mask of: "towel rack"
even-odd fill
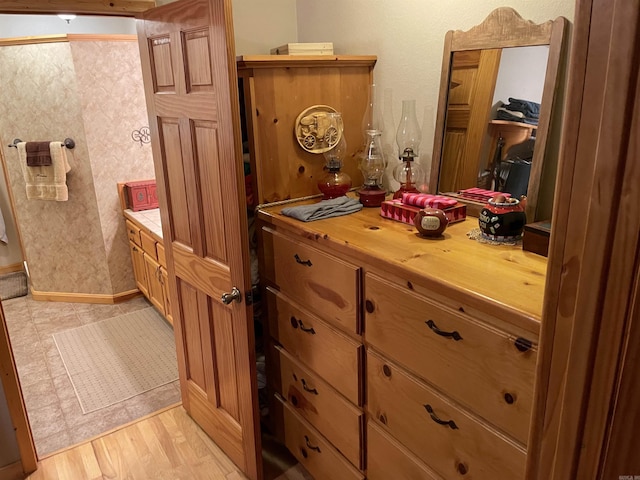
[[[75,146],[75,141],[71,138],[64,138],[66,139],[62,142],[63,146],[69,149],[73,149]],[[17,148],[17,144],[21,142],[22,142],[22,140],[18,138],[14,139],[13,143],[7,146]]]

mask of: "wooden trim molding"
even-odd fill
[[[0,379],[5,395],[10,416],[12,421],[21,458],[20,460],[22,469],[26,475],[36,470],[37,466],[37,457],[30,427],[27,418],[26,410],[20,386],[16,367],[11,348],[8,331],[6,325],[4,311],[0,307]]]
[[[54,43],[61,43],[68,42],[68,36],[65,34],[54,34],[50,35],[30,36],[22,37],[8,38],[0,39],[0,46],[7,46],[24,45],[31,44]]]
[[[116,42],[120,41],[127,42],[137,42],[137,35],[117,34],[67,34],[68,41],[105,41]]]
[[[142,293],[137,289],[121,292],[113,295],[103,294],[70,293],[64,292],[43,292],[37,291],[31,288],[31,293],[33,300],[40,301],[60,302],[79,303],[106,304],[117,304],[142,295]]]
[[[137,42],[137,35],[113,34],[53,34],[51,35],[31,36],[0,39],[0,46],[9,46],[35,44],[62,43],[74,41],[88,41]]]
[[[377,58],[375,55],[363,55],[359,56],[345,55],[243,55],[236,58],[238,70],[249,68],[257,69],[260,68],[293,67],[303,67],[307,68],[318,67],[329,67],[338,60],[342,65],[357,66],[371,66],[375,65]]]
[[[72,12],[76,14],[110,15],[125,16],[135,16],[151,8],[155,7],[155,0],[38,0],[0,0],[0,13],[7,14],[50,14],[67,13]]]
[[[0,275],[4,274],[17,272],[22,271],[23,271],[23,263],[21,262],[4,266],[0,266]]]

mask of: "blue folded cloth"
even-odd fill
[[[314,204],[284,208],[281,212],[283,215],[291,217],[301,221],[307,222],[354,213],[362,209],[363,205],[357,200],[346,196],[342,196],[334,199],[324,200]]]

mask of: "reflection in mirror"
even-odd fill
[[[534,46],[460,52],[454,52],[452,57],[451,74],[440,179],[440,192],[454,192],[475,187],[509,193],[516,198],[527,194],[528,182],[535,140],[548,56],[548,46]],[[510,99],[527,100],[525,105]]]
[[[430,185],[437,185],[437,191],[455,197],[467,203],[469,214],[477,214],[487,196],[477,196],[477,191],[504,192],[518,198],[522,195],[528,196],[527,214],[530,221],[534,220],[554,97],[565,22],[563,18],[537,25],[524,20],[512,8],[499,8],[490,14],[485,21],[467,32],[451,31],[446,36],[437,124]]]

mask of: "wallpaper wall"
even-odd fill
[[[139,61],[136,42],[80,42],[56,43],[0,47],[0,70],[2,77],[0,100],[4,108],[0,121],[0,137],[7,167],[10,187],[15,201],[15,217],[21,233],[33,289],[42,292],[64,292],[108,295],[135,288],[124,228],[116,218],[118,202],[115,181],[153,177],[153,167],[149,145],[141,147],[131,139],[131,127],[139,128],[146,123],[143,95],[139,73],[131,66]],[[67,177],[70,199],[66,202],[27,200],[16,149],[6,147],[15,137],[24,140],[60,140],[71,136],[76,142],[76,148],[67,152],[72,169]],[[99,81],[99,74],[108,77]]]
[[[126,291],[136,287],[130,267],[130,256],[126,232],[117,195],[116,182],[154,178],[153,158],[150,144],[134,141],[132,132],[148,125],[140,60],[137,41],[72,41],[70,45],[74,65],[84,127],[86,144],[88,149],[102,238],[113,293]]]

